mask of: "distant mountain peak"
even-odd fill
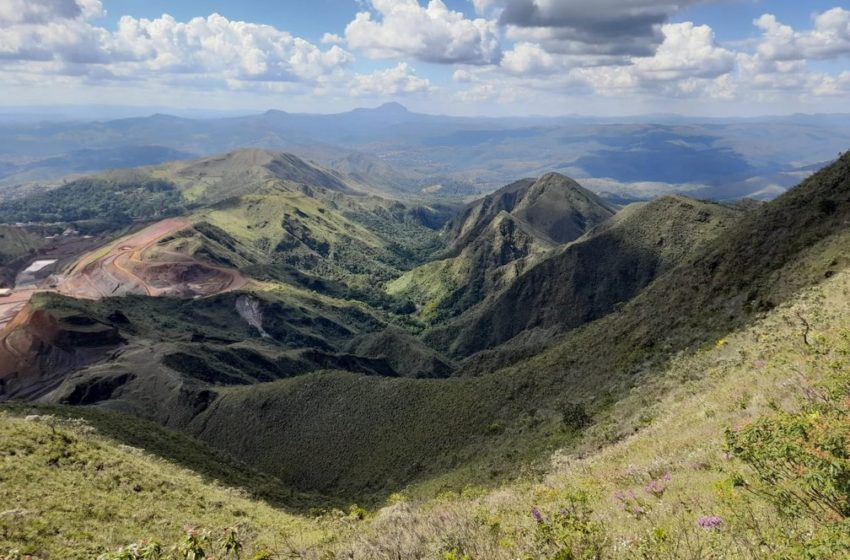
[[[409,114],[410,112],[405,106],[397,102],[387,102],[375,108],[374,111],[375,111],[387,114]]]

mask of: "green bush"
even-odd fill
[[[553,560],[593,560],[605,557],[607,546],[607,537],[603,525],[593,518],[590,496],[585,492],[575,492],[565,497],[560,509],[553,512],[547,513],[535,508],[531,512],[535,525],[534,539],[535,543],[535,557]]]
[[[728,451],[748,465],[754,473],[756,479],[744,487],[767,499],[791,525],[808,521],[817,529],[810,537],[793,544],[790,549],[779,554],[779,558],[829,558],[850,556],[850,537],[847,528],[850,521],[850,372],[842,372],[829,382],[811,393],[809,399],[799,412],[774,411],[738,431],[728,430],[726,436]]]

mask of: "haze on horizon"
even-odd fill
[[[835,0],[802,2],[771,0],[599,0],[591,4],[574,0],[321,0],[310,2],[248,0],[238,3],[194,0],[177,3],[155,0],[143,3],[114,0],[3,0],[0,4],[0,114],[33,107],[111,106],[249,112],[273,108],[294,112],[330,113],[395,101],[422,113],[463,115],[629,115],[667,112],[693,116],[743,116],[844,111],[850,96],[850,11]]]

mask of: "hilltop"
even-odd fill
[[[613,207],[569,178],[556,173],[549,173],[536,180],[528,179],[514,183],[470,204],[444,226],[441,235],[446,248],[442,253],[447,257],[433,261],[407,272],[386,286],[389,294],[409,297],[421,307],[421,315],[432,322],[458,315],[511,284],[520,275],[562,244],[572,241],[612,217],[615,211]]]

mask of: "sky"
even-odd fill
[[[850,5],[841,0],[241,0],[0,0],[0,109],[8,111],[20,106],[109,105],[238,111],[336,112],[394,101],[420,112],[461,115],[595,115],[606,116],[669,113],[698,116],[750,116],[804,112],[846,112],[850,99]]]

